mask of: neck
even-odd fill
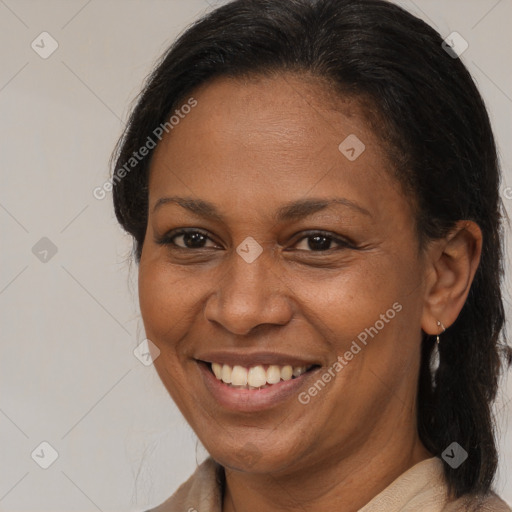
[[[299,508],[305,512],[320,510],[327,512],[356,512],[375,497],[403,473],[416,464],[432,456],[423,445],[415,432],[405,437],[401,431],[387,440],[380,450],[376,451],[374,443],[368,442],[363,450],[359,449],[356,453],[332,461],[332,456],[313,467],[309,466],[286,474],[253,474],[226,469],[226,488],[223,505],[223,512],[254,512],[264,510],[272,510],[276,512],[287,512]]]

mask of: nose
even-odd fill
[[[220,277],[216,285],[217,290],[208,298],[204,312],[206,319],[220,325],[232,333],[240,336],[248,334],[257,327],[263,324],[286,325],[294,315],[290,295],[290,291],[279,272],[279,268],[263,254],[253,262],[248,263],[233,250],[233,254],[226,263],[226,269],[220,273]]]

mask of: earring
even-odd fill
[[[442,322],[438,321],[437,322],[437,326],[442,328],[442,332],[443,334],[446,330]],[[436,338],[436,342],[439,346],[440,340],[440,334],[437,334]]]

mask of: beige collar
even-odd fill
[[[401,475],[386,488],[357,512],[465,512],[472,509],[473,505],[479,505],[480,512],[512,512],[508,506],[493,493],[486,497],[478,499],[463,498],[448,503],[446,495],[446,487],[443,475],[443,464],[440,458],[435,457],[421,461],[412,467]],[[148,512],[222,512],[222,484],[224,476],[224,469],[209,456],[196,470],[192,476],[165,502]]]

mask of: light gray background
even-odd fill
[[[200,0],[94,0],[50,1],[0,0],[0,161],[1,165],[0,214],[1,231],[0,278],[1,351],[0,356],[0,424],[2,455],[0,461],[0,511],[114,511],[143,510],[166,499],[206,455],[163,388],[152,366],[145,367],[131,353],[144,336],[137,304],[136,267],[128,265],[131,241],[118,227],[113,214],[110,194],[100,202],[91,193],[108,178],[108,159],[126,118],[129,107],[156,58],[190,22],[219,2]],[[435,26],[444,37],[456,30],[470,43],[462,58],[475,78],[490,109],[505,173],[503,192],[509,212],[512,206],[511,154],[512,110],[511,37],[512,0],[405,0],[400,3]],[[496,490],[512,503],[511,379],[501,387],[497,406],[501,459]],[[48,442],[60,453],[56,462],[46,470],[39,468],[30,454],[43,440]],[[56,52],[44,60],[31,47],[31,42],[45,30],[60,44]],[[31,251],[42,237],[49,237],[59,251],[44,264]],[[507,315],[512,318],[508,296]]]

